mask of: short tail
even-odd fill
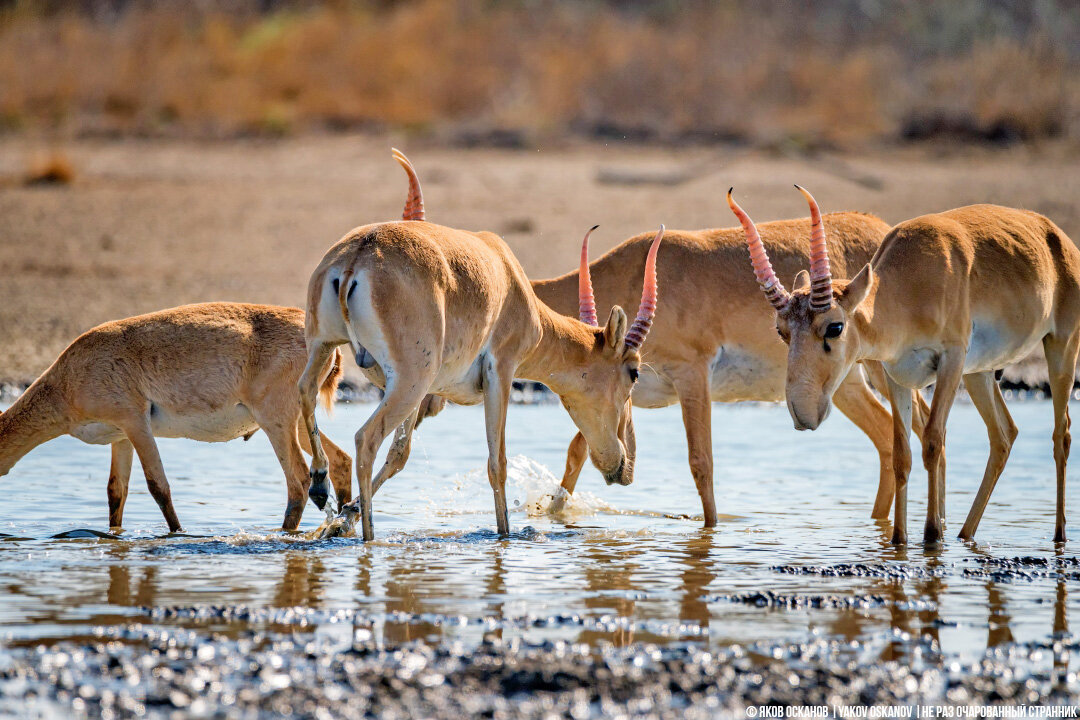
[[[343,374],[342,355],[339,349],[335,349],[333,357],[333,365],[328,375],[323,381],[318,394],[319,402],[328,413],[332,411],[337,389]]]

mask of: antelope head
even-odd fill
[[[556,389],[562,403],[588,443],[591,460],[609,484],[629,485],[632,481],[636,450],[630,398],[632,389],[637,380],[641,361],[640,350],[652,325],[658,298],[656,257],[665,230],[662,225],[651,243],[646,260],[641,300],[635,320],[631,324],[621,306],[613,306],[604,327],[598,325],[588,257],[588,240],[595,227],[586,234],[582,246],[579,276],[579,318],[593,330],[592,347],[569,374],[570,380]]]
[[[743,226],[755,276],[767,298],[776,311],[776,325],[779,335],[789,346],[785,399],[797,430],[815,430],[829,415],[834,392],[859,359],[861,323],[856,316],[856,310],[867,297],[874,283],[874,275],[869,263],[851,281],[835,280],[831,276],[824,228],[819,207],[808,191],[796,185],[809,203],[812,224],[811,235],[810,271],[802,270],[796,275],[791,293],[787,291],[774,272],[755,225],[735,201],[729,189],[728,204]]]

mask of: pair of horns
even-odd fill
[[[625,336],[625,344],[627,348],[636,349],[641,347],[651,327],[655,314],[658,296],[656,262],[659,246],[666,229],[662,224],[650,245],[646,261],[641,299],[637,315]],[[579,316],[582,322],[594,327],[598,327],[595,299],[591,279],[588,244],[591,235],[599,226],[594,226],[585,234],[581,250],[579,276]]]
[[[811,282],[810,309],[815,312],[823,312],[833,305],[831,275],[824,228],[819,207],[812,195],[799,185],[794,185],[808,201],[811,218],[810,278]],[[769,301],[778,312],[786,309],[791,296],[777,277],[773,269],[756,227],[751,219],[733,199],[733,188],[728,191],[727,199],[729,206],[743,226],[755,276]]]

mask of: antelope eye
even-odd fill
[[[639,369],[636,367],[631,367],[627,369],[632,383],[637,381],[639,377]]]
[[[839,337],[843,330],[844,326],[842,322],[832,322],[827,327],[824,336],[825,339],[833,339]]]
[[[783,333],[779,327],[778,325],[775,329],[779,337],[783,340],[785,339]]]

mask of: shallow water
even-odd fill
[[[692,641],[716,646],[827,637],[859,642],[853,651],[863,657],[905,658],[927,643],[961,660],[976,659],[993,647],[1012,642],[1048,644],[1066,633],[1080,601],[1080,567],[1054,565],[1075,556],[1071,544],[1054,554],[1054,488],[1050,403],[1013,401],[1012,410],[1021,433],[973,545],[954,539],[980,480],[988,448],[983,426],[970,403],[953,408],[948,435],[948,540],[938,549],[890,546],[888,524],[868,518],[877,482],[877,456],[868,440],[838,413],[815,433],[796,433],[785,408],[771,405],[716,405],[713,412],[716,494],[722,521],[714,531],[700,529],[700,505],[688,468],[679,408],[635,412],[640,453],[633,486],[608,488],[593,468],[585,469],[566,517],[552,519],[541,512],[558,481],[573,425],[558,405],[514,406],[508,417],[512,538],[497,538],[487,478],[482,408],[453,407],[423,424],[416,437],[410,464],[374,498],[376,541],[349,539],[311,541],[277,532],[285,502],[284,479],[264,435],[219,446],[179,440],[159,440],[185,536],[162,537],[166,527],[135,466],[121,539],[94,537],[108,530],[106,494],[110,450],[63,437],[37,449],[2,480],[8,497],[0,509],[0,532],[13,536],[0,543],[0,636],[10,645],[88,636],[127,622],[228,630],[262,626],[344,634],[362,622],[386,642],[418,638],[478,641],[486,635],[599,643]],[[372,405],[341,406],[319,426],[344,448],[372,409]],[[822,607],[761,607],[729,597],[763,591],[789,596],[827,595]],[[985,572],[985,558],[1058,557],[1047,567],[1026,565],[1027,576]],[[916,468],[911,481],[910,535],[919,539],[925,511],[925,473]],[[854,578],[819,569],[853,562],[870,566]],[[314,529],[324,518],[310,503],[300,530]],[[1079,501],[1074,491],[1066,508],[1073,517]]]

